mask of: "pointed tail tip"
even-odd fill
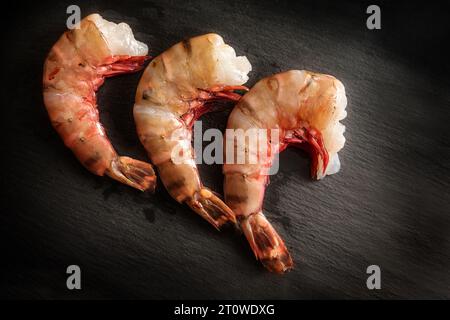
[[[261,261],[265,268],[272,272],[279,273],[283,273],[292,269],[294,264],[290,254],[287,249],[282,239],[270,223],[265,217],[262,212],[258,212],[245,218],[240,221],[242,229],[257,259]]]
[[[217,196],[207,188],[203,188],[198,192],[196,193],[194,197],[186,201],[186,203],[189,207],[212,225],[219,231],[221,227],[229,222],[235,224],[237,223],[235,215],[233,211]]]
[[[267,258],[261,259],[261,262],[264,266],[267,269],[271,272],[282,274],[287,272],[293,269],[294,264],[292,259],[288,251],[286,250],[284,251],[279,253],[276,257],[272,258]]]
[[[148,163],[127,157],[123,156],[118,157],[112,161],[111,168],[109,174],[112,178],[137,189],[143,191],[154,192],[156,185],[156,175],[154,171],[152,166]]]

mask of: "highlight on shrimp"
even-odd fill
[[[190,208],[217,228],[229,221],[236,223],[234,213],[214,193],[202,185],[194,158],[194,152],[191,144],[192,126],[195,120],[205,113],[214,110],[218,102],[225,101],[236,102],[242,97],[235,90],[248,90],[243,85],[248,79],[247,75],[252,67],[245,56],[236,56],[234,49],[225,43],[218,34],[207,34],[183,41],[175,45],[154,59],[146,68],[137,89],[134,113],[138,136],[147,151],[152,162],[157,168],[162,182],[172,197],[180,203],[186,203]],[[185,159],[181,163],[174,160],[173,155],[180,151]]]
[[[131,28],[125,23],[116,24],[103,19],[99,14],[93,14],[86,17],[79,23],[78,27],[64,33],[54,45],[48,55],[44,64],[43,83],[43,95],[46,108],[52,124],[63,140],[66,146],[71,149],[80,162],[91,172],[99,176],[107,175],[116,180],[140,190],[154,190],[156,178],[152,166],[147,163],[117,154],[106,135],[105,131],[100,122],[96,99],[96,92],[103,83],[105,78],[140,70],[147,59],[148,48],[145,44],[135,40]]]
[[[244,146],[233,143],[231,149],[237,155],[237,148],[245,147],[245,159],[240,163],[225,163],[223,167],[225,202],[235,213],[242,229],[256,257],[271,271],[281,273],[293,267],[293,262],[284,242],[264,215],[262,208],[265,190],[269,182],[268,173],[276,154],[290,145],[308,150],[312,159],[311,173],[314,178],[319,179],[339,171],[340,166],[338,151],[344,146],[345,140],[343,135],[345,128],[339,121],[345,118],[347,101],[343,84],[332,76],[305,71],[292,70],[262,79],[244,96],[234,108],[229,117],[227,127],[227,134],[229,129],[264,129],[265,136],[259,133],[258,138],[267,146],[261,150],[267,150],[269,154],[256,153],[258,161],[252,163],[248,160],[251,152],[255,152],[249,143],[249,139],[243,141]],[[277,130],[278,140],[272,136],[272,130]],[[230,141],[226,138],[227,146]],[[227,147],[224,152],[229,152]]]

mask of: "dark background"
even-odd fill
[[[450,95],[448,40],[450,12],[439,2],[372,2],[381,6],[383,29],[371,31],[366,28],[368,2],[303,1],[299,3],[249,1],[147,1],[143,2],[117,1],[74,1],[51,3],[17,1],[3,5],[2,96],[2,160],[0,230],[1,296],[7,298],[244,298],[248,299],[357,298],[450,298],[450,219],[450,145],[448,136]],[[231,229],[218,232],[185,207],[175,203],[160,186],[154,196],[144,194],[104,177],[96,177],[82,167],[52,129],[42,102],[41,83],[42,66],[48,50],[65,30],[66,6],[74,3],[80,5],[83,17],[96,11],[114,22],[123,21],[131,25],[137,39],[149,44],[151,55],[157,55],[184,38],[209,32],[217,32],[242,55],[246,55],[252,64],[249,87],[261,78],[287,69],[307,69],[334,75],[346,85],[349,116],[345,119],[347,144],[340,153],[342,171],[317,183],[309,179],[309,160],[303,152],[291,149],[281,154],[281,171],[271,179],[264,204],[266,215],[284,238],[296,262],[295,270],[282,276],[266,272],[254,258],[243,236]],[[141,73],[107,80],[98,95],[101,118],[114,145],[121,154],[147,159],[136,135],[132,115],[135,88]],[[221,166],[204,166],[199,167],[204,183],[220,193],[222,188]],[[66,266],[78,264],[82,271],[82,291],[66,290]],[[366,289],[366,267],[372,264],[380,265],[382,273],[382,290]],[[205,115],[203,128],[215,127],[224,128],[228,112]]]

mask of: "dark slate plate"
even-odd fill
[[[95,177],[82,168],[50,126],[41,98],[42,64],[49,49],[65,29],[66,8],[72,1],[42,5],[40,1],[27,6],[22,3],[5,5],[7,25],[4,29],[2,108],[4,133],[2,137],[2,208],[0,216],[2,296],[18,298],[422,298],[450,298],[449,212],[450,152],[448,129],[450,108],[449,83],[449,55],[442,46],[449,40],[448,12],[438,3],[415,5],[408,2],[380,3],[382,10],[382,29],[373,31],[366,29],[366,8],[371,3],[310,1],[294,5],[283,1],[260,2],[198,1],[148,1],[137,3],[126,1],[94,1],[80,4],[83,16],[97,11],[112,21],[124,21],[131,25],[138,39],[150,45],[152,54],[156,55],[183,38],[216,31],[241,54],[245,54],[253,64],[250,86],[262,77],[287,69],[307,69],[333,74],[345,84],[348,96],[347,143],[341,154],[342,172],[319,182],[310,181],[308,174],[309,160],[301,151],[289,150],[281,155],[281,170],[271,181],[265,201],[265,212],[284,238],[296,262],[295,270],[283,276],[268,273],[255,261],[244,238],[230,228],[219,233],[185,207],[175,203],[161,187],[150,197],[105,178]],[[145,153],[137,139],[132,118],[133,97],[140,73],[108,80],[98,95],[102,119],[112,141],[120,153],[146,160]],[[220,193],[222,187],[221,167],[202,165],[200,170],[204,183]],[[82,291],[66,290],[66,266],[78,264],[82,271]],[[366,286],[366,267],[379,264],[382,274],[382,289],[369,291]],[[227,111],[204,116],[204,129],[212,127],[224,128]]]

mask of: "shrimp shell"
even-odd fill
[[[194,158],[194,154],[191,144],[192,126],[195,120],[203,114],[213,110],[220,101],[236,102],[241,96],[233,91],[239,89],[247,90],[242,84],[248,80],[247,73],[252,69],[246,57],[236,57],[234,49],[224,43],[223,39],[218,34],[207,34],[182,41],[175,45],[154,59],[145,70],[137,89],[134,116],[139,137],[153,163],[158,169],[161,180],[172,197],[180,203],[186,203],[190,208],[217,228],[229,221],[236,223],[234,214],[219,197],[202,185]],[[183,157],[183,161],[174,161],[177,150]]]
[[[127,157],[118,156],[107,137],[104,129],[100,122],[95,93],[104,82],[104,78],[140,70],[147,59],[147,47],[134,39],[132,32],[128,25],[122,23],[118,25],[107,21],[97,14],[93,14],[83,19],[77,27],[64,33],[54,45],[48,55],[44,65],[43,86],[44,103],[53,126],[59,134],[67,147],[71,149],[80,162],[91,172],[101,176],[105,174],[118,181],[143,191],[154,189],[156,179],[152,166],[147,163]],[[119,38],[126,42],[121,42]]]
[[[340,166],[337,154],[346,141],[343,135],[345,128],[340,122],[346,115],[345,107],[347,102],[344,87],[341,82],[332,76],[303,71],[292,70],[262,79],[241,99],[229,116],[227,128],[233,130],[265,129],[265,139],[258,142],[268,144],[263,150],[270,150],[269,156],[258,154],[258,159],[263,159],[255,163],[248,162],[248,155],[252,152],[248,140],[244,142],[246,156],[244,164],[228,163],[223,165],[225,202],[235,213],[256,257],[271,271],[283,272],[293,267],[293,262],[284,242],[264,216],[262,211],[265,189],[269,182],[268,171],[272,164],[275,154],[282,151],[289,145],[303,148],[310,152],[312,159],[311,173],[314,178],[318,179],[338,171]],[[271,130],[278,130],[279,141],[272,141]],[[238,146],[234,144],[234,154],[236,154]]]

